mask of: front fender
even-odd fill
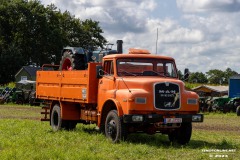
[[[109,111],[115,109],[117,110],[118,114],[119,117],[123,116],[123,112],[122,107],[118,100],[117,100],[113,98],[108,98],[110,99],[107,99],[103,105],[103,106],[100,107],[98,111],[98,126],[100,126],[100,125],[105,123],[105,120]]]

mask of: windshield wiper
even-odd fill
[[[144,71],[143,74],[143,75],[148,76],[155,76],[160,75],[158,76],[168,77],[163,73],[165,72],[160,73],[162,72],[157,72],[152,70],[150,71],[146,70],[148,71]],[[156,74],[153,74],[154,73]]]
[[[130,72],[128,72],[124,70],[120,69],[119,71],[123,72],[136,77],[137,75]],[[126,75],[125,74],[125,76],[126,76]]]

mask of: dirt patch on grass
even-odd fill
[[[204,123],[193,124],[193,129],[205,130],[214,131],[229,131],[240,132],[240,125],[239,127],[235,126],[228,125],[222,124],[216,124],[214,125],[206,123],[202,122]]]
[[[13,110],[36,110],[37,111],[41,110],[41,107],[34,107],[36,106],[30,107],[28,107],[24,106],[26,107],[22,106],[10,106],[0,105],[0,110],[6,109]]]
[[[15,105],[17,106],[4,105],[0,105],[0,119],[25,119],[36,120],[40,120],[41,114],[40,115],[41,109],[41,107],[27,106],[21,106]]]
[[[25,117],[21,116],[0,116],[0,119],[24,119],[35,120],[39,120],[40,122],[40,118],[34,117],[29,117],[23,116]]]

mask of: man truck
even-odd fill
[[[170,141],[175,141],[180,144],[185,144],[189,142],[192,134],[192,122],[203,122],[203,115],[198,113],[199,109],[198,96],[195,92],[187,91],[183,83],[178,77],[176,65],[174,59],[170,57],[150,54],[149,51],[141,49],[129,49],[129,54],[122,54],[122,40],[117,40],[119,51],[112,50],[87,52],[82,48],[69,47],[63,50],[59,70],[45,70],[37,71],[36,90],[36,97],[45,101],[46,106],[43,107],[44,111],[40,113],[45,115],[42,121],[50,121],[51,128],[55,131],[62,129],[71,130],[75,128],[77,123],[90,124],[96,124],[99,129],[105,134],[107,138],[111,139],[114,143],[126,139],[127,135],[131,133],[144,133],[153,134],[158,133],[167,134]]]

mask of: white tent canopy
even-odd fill
[[[36,82],[37,81],[25,80],[21,80],[17,82],[17,83],[21,84],[26,84],[24,85],[29,84],[35,84]]]

